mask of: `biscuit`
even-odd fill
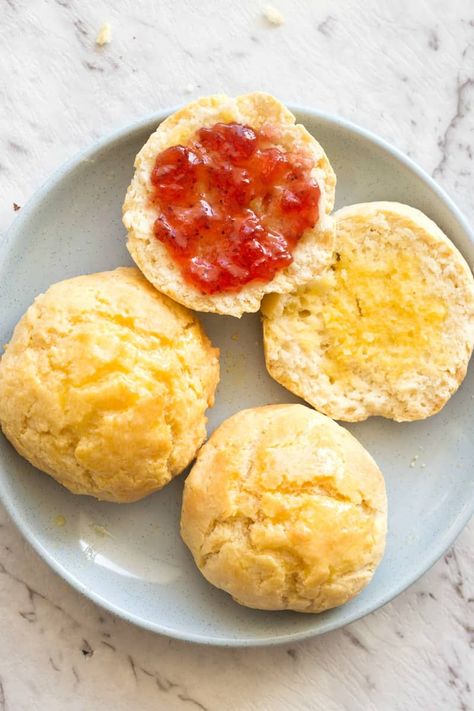
[[[123,222],[128,231],[128,248],[133,259],[151,283],[159,290],[185,306],[197,310],[231,315],[239,317],[245,312],[258,311],[263,294],[271,292],[287,293],[326,268],[331,260],[334,238],[334,223],[329,215],[334,204],[335,186],[335,175],[321,146],[301,125],[295,125],[295,117],[279,102],[268,94],[254,93],[234,98],[218,95],[200,99],[189,104],[162,122],[137,155],[135,163],[135,174],[127,192],[123,208]],[[157,154],[172,146],[188,144],[200,128],[212,126],[219,123],[245,123],[258,131],[264,126],[276,126],[280,131],[279,146],[284,150],[302,150],[314,159],[314,167],[311,174],[318,184],[321,191],[318,221],[313,229],[306,229],[294,249],[292,263],[278,272],[269,282],[253,281],[245,285],[240,291],[204,294],[193,285],[184,280],[178,267],[165,246],[155,236],[153,230],[158,208],[150,202],[153,188],[150,178]]]
[[[36,299],[19,322],[0,362],[0,422],[3,432],[20,454],[38,468],[46,472],[74,493],[91,495],[99,499],[120,502],[135,501],[159,489],[187,466],[206,437],[206,408],[212,404],[219,374],[217,350],[212,347],[195,316],[154,289],[135,268],[120,268],[113,271],[82,276],[57,283]]]
[[[200,451],[185,484],[181,521],[181,534],[202,574],[211,583],[229,593],[241,605],[266,610],[293,610],[301,612],[320,612],[343,604],[360,592],[370,581],[384,551],[386,528],[386,495],[383,477],[370,455],[350,433],[325,416],[301,405],[270,405],[239,412],[220,425]]]
[[[393,202],[375,202],[344,207],[336,213],[336,261],[324,275],[290,295],[266,297],[262,305],[266,366],[272,378],[325,414],[337,420],[356,421],[375,415],[402,421],[423,419],[439,411],[463,381],[474,344],[474,280],[468,265],[453,244],[434,223],[418,210]]]

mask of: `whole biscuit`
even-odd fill
[[[242,411],[222,423],[200,451],[196,462],[185,483],[181,522],[182,536],[201,572],[210,583],[230,593],[237,602],[257,609],[320,612],[345,603],[368,584],[383,554],[386,530],[386,497],[383,477],[370,455],[350,433],[325,416],[301,405],[271,405]]]
[[[3,432],[20,454],[75,493],[92,495],[100,499],[119,502],[135,501],[160,488],[187,466],[206,437],[206,408],[212,404],[219,374],[217,350],[212,347],[195,316],[154,289],[136,269],[121,268],[114,271],[77,277],[55,284],[38,297],[19,322],[0,362],[0,422]]]

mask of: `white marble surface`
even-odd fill
[[[156,0],[107,2],[99,0],[2,0],[0,31],[0,196],[0,228],[2,233],[14,217],[13,202],[21,206],[54,168],[99,136],[139,116],[198,95],[222,90],[232,94],[254,89],[269,90],[284,99],[338,113],[382,135],[413,157],[447,189],[470,219],[474,218],[473,168],[474,10],[471,0],[365,0],[274,1],[287,20],[281,27],[271,27],[261,14],[263,4],[254,0]],[[473,557],[474,525],[463,532],[454,547],[435,567],[394,602],[344,630],[292,646],[251,650],[199,648],[147,633],[109,615],[71,589],[32,552],[2,510],[0,514],[0,708],[8,711],[108,709],[194,709],[254,711],[297,709],[365,711],[473,709]],[[113,43],[100,49],[93,41],[104,20],[112,23]]]

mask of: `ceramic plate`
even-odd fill
[[[467,522],[472,507],[474,446],[472,417],[474,388],[471,369],[461,388],[439,415],[422,422],[399,424],[377,418],[349,427],[376,459],[386,478],[389,506],[389,532],[385,556],[371,584],[351,603],[319,615],[259,612],[238,606],[228,595],[210,586],[200,575],[179,536],[179,516],[184,475],[161,491],[135,504],[118,505],[75,496],[27,464],[0,435],[0,491],[3,501],[22,533],[52,568],[80,591],[109,610],[152,631],[196,642],[226,645],[261,645],[299,639],[336,629],[378,608],[402,591],[435,562]],[[121,223],[121,204],[132,175],[134,155],[167,112],[162,112],[109,136],[61,168],[21,211],[0,247],[0,343],[6,343],[17,320],[37,295],[54,282],[77,275],[130,264]],[[435,183],[409,160],[375,136],[340,119],[305,109],[295,109],[297,117],[322,143],[338,176],[337,206],[369,200],[397,200],[424,210],[447,234],[470,262],[474,263],[474,239],[460,212]],[[268,377],[264,365],[259,315],[246,315],[241,320],[207,314],[201,319],[213,342],[221,349],[221,380],[214,409],[209,413],[209,433],[225,418],[245,407],[299,401]],[[57,526],[57,517],[64,517],[64,526]]]

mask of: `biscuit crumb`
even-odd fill
[[[275,26],[280,26],[286,21],[282,13],[276,8],[270,5],[268,5],[263,8],[263,14],[266,20],[271,24]]]
[[[62,515],[57,515],[54,520],[55,525],[58,527],[62,527],[66,524],[66,520],[64,516]]]
[[[419,457],[419,455],[415,455],[411,461],[409,466],[412,468],[414,468]]]
[[[105,22],[101,27],[98,34],[96,38],[96,45],[102,46],[111,42],[112,36],[111,31],[111,27],[109,23]]]
[[[15,212],[20,210],[21,208],[22,207],[18,204],[14,202],[13,203],[13,209]]]
[[[111,533],[103,526],[95,523],[90,523],[90,527],[98,536],[103,537],[108,537],[112,538],[113,537]]]
[[[239,335],[236,331],[235,333],[231,335],[231,339],[234,341],[238,341],[239,337]]]
[[[192,83],[188,83],[185,88],[185,92],[190,94],[191,92],[192,94],[195,89],[195,87]]]
[[[421,468],[425,468],[426,467],[426,463],[421,463],[420,466]]]

